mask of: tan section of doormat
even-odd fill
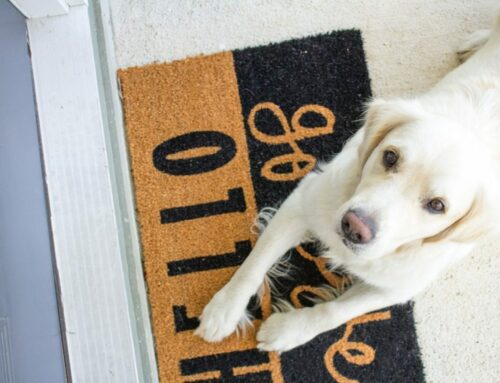
[[[180,261],[196,258],[248,251],[255,238],[250,231],[256,212],[254,193],[249,171],[248,155],[236,80],[231,52],[203,58],[196,58],[168,65],[154,65],[120,71],[133,173],[144,257],[144,265],[152,316],[161,382],[183,382],[178,362],[208,355],[255,348],[254,331],[241,338],[234,336],[220,344],[210,344],[193,335],[191,330],[197,325],[196,317],[214,293],[220,289],[235,270],[235,266],[203,270],[203,263],[191,265]],[[281,381],[277,356],[272,355],[263,364],[261,359],[253,371],[271,371],[275,381]],[[217,378],[218,372],[201,373],[184,380]]]
[[[369,80],[359,31],[342,31],[283,43],[119,71],[138,213],[145,271],[161,383],[194,382],[284,382],[289,383],[348,382],[423,382],[423,376],[416,339],[411,305],[403,305],[362,316],[297,348],[282,354],[260,352],[255,347],[255,330],[270,313],[270,297],[266,295],[261,309],[251,302],[249,308],[256,319],[254,328],[240,338],[234,335],[216,344],[208,344],[193,334],[203,308],[249,254],[256,238],[250,231],[257,211],[267,206],[276,206],[287,197],[304,175],[316,166],[317,160],[328,160],[356,130],[363,102],[370,97]],[[279,280],[280,295],[297,307],[309,305],[311,295],[321,295],[320,285],[329,284],[338,286],[344,283],[343,276],[329,271],[310,243],[291,250],[289,256],[294,278]]]

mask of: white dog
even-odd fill
[[[286,351],[305,343],[321,333],[336,328],[354,317],[392,305],[406,302],[422,290],[446,268],[470,252],[479,239],[496,231],[500,214],[500,24],[499,16],[495,30],[474,33],[459,54],[466,62],[449,74],[428,93],[414,99],[374,100],[368,107],[364,124],[333,160],[322,167],[322,172],[309,173],[282,205],[258,240],[254,249],[229,282],[213,298],[203,311],[196,334],[208,341],[219,341],[234,332],[239,324],[248,321],[246,307],[251,296],[257,292],[268,271],[286,251],[295,246],[309,233],[320,240],[328,249],[323,255],[355,277],[357,282],[337,299],[310,307],[272,314],[262,325],[257,335],[258,348],[268,351]]]

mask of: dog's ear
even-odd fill
[[[470,243],[474,242],[483,236],[492,232],[495,230],[495,219],[492,214],[492,209],[488,207],[487,199],[484,193],[480,193],[474,200],[468,211],[448,227],[437,234],[424,239],[423,243],[434,243],[442,241],[451,241],[461,243]]]
[[[368,104],[365,115],[365,121],[363,126],[364,132],[363,139],[358,149],[360,171],[362,169],[373,151],[388,133],[397,127],[416,118],[416,113],[412,110],[410,101],[400,100],[387,101],[380,99],[376,99]]]

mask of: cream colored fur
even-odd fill
[[[449,74],[429,92],[413,99],[375,100],[368,107],[364,125],[321,173],[309,173],[272,218],[251,253],[226,286],[218,292],[204,309],[196,334],[208,341],[219,341],[231,334],[246,315],[246,305],[251,296],[257,292],[268,272],[287,250],[299,244],[307,233],[311,233],[329,249],[324,255],[356,276],[359,281],[338,298],[306,308],[274,313],[262,325],[257,335],[258,348],[268,351],[285,351],[301,345],[321,333],[335,328],[355,317],[371,311],[407,301],[425,288],[443,271],[469,253],[481,238],[496,232],[499,213],[498,192],[500,137],[500,21],[487,39],[484,33],[468,41],[460,51],[461,58],[468,60]],[[365,245],[345,246],[340,223],[345,213],[355,208],[363,208],[377,224],[377,233],[372,241]],[[401,155],[398,172],[388,172],[382,164],[383,151],[395,147]],[[439,196],[445,201],[446,211],[442,214],[430,214],[423,201]]]

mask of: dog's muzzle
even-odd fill
[[[356,209],[354,210],[349,210],[343,217],[341,223],[342,231],[345,239],[353,244],[362,245],[369,243],[375,237],[376,229],[374,221],[361,210]]]

